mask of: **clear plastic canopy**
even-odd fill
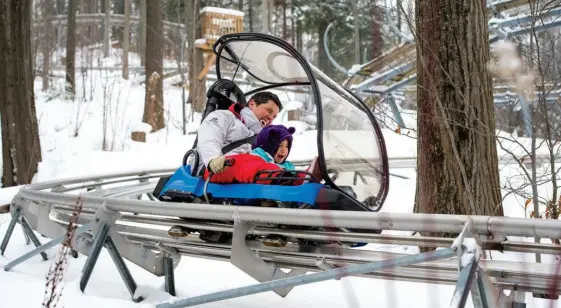
[[[240,86],[244,92],[259,91],[259,88],[276,85],[280,87],[271,89],[298,91],[308,94],[305,97],[315,105],[315,128],[318,134],[317,153],[325,162],[326,169],[323,173],[329,176],[326,183],[355,194],[355,199],[374,209],[383,204],[388,188],[388,169],[386,152],[381,132],[372,114],[359,100],[312,65],[284,41],[275,42],[267,38],[263,39],[258,36],[240,37],[217,44],[215,50],[220,53],[217,66],[219,77],[230,79],[236,74],[234,81],[243,79],[246,86]]]

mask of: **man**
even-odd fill
[[[203,121],[198,130],[197,150],[201,161],[198,167],[199,173],[206,168],[213,173],[219,173],[225,171],[225,155],[248,153],[252,152],[250,137],[256,136],[262,128],[272,123],[282,109],[282,105],[277,95],[267,91],[263,91],[252,96],[248,102],[247,108],[235,103],[227,110],[217,110],[210,113]],[[219,242],[227,234],[222,232],[206,231],[201,231],[200,238],[206,241]],[[188,235],[190,231],[181,226],[171,226],[167,233],[174,237],[183,237]]]
[[[263,91],[252,96],[248,102],[247,108],[235,103],[227,110],[217,110],[210,113],[201,124],[198,134],[197,150],[201,159],[199,166],[199,171],[206,166],[208,170],[214,173],[219,173],[225,170],[225,155],[230,155],[240,153],[247,153],[251,152],[251,137],[259,133],[263,127],[272,123],[282,109],[282,105],[277,95],[267,91]]]

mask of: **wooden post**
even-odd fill
[[[146,142],[146,133],[141,131],[133,131],[131,135],[131,139],[134,141],[141,142]]]

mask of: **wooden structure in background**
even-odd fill
[[[238,33],[243,32],[243,19],[244,13],[237,10],[212,7],[204,7],[200,12],[201,31],[202,37],[196,40],[196,47],[202,49],[206,57],[205,65],[199,74],[197,79],[201,80],[205,77],[212,65],[215,64],[216,56],[212,51],[212,47],[218,38],[225,34]]]

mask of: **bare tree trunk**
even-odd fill
[[[47,19],[52,15],[53,9],[53,4],[51,0],[44,0],[43,5],[43,10],[44,32],[42,48],[43,59],[42,86],[42,90],[45,91],[49,88],[49,76],[51,56],[53,35],[52,36],[53,29],[51,21]]]
[[[151,13],[146,16],[147,31],[146,36],[146,57],[145,70],[146,80],[145,84],[146,86],[145,107],[144,111],[143,122],[150,124],[152,127],[152,132],[156,131],[165,127],[164,123],[163,102],[163,48],[164,44],[163,31],[163,10],[159,1],[146,1],[146,10]],[[152,83],[154,89],[150,89]]]
[[[110,53],[111,46],[110,27],[111,27],[110,22],[110,13],[111,11],[110,0],[101,0],[104,1],[104,11],[105,15],[104,20],[104,29],[103,46],[104,58],[108,58]]]
[[[248,0],[248,10],[249,28],[249,32],[253,32],[254,31],[253,28],[254,27],[253,22],[253,1],[255,0]]]
[[[287,15],[286,17],[287,11],[287,5],[286,0],[283,0],[282,3],[282,10],[283,18],[282,16],[283,24],[283,39],[286,40],[288,39],[287,19]]]
[[[120,14],[124,15],[124,1],[126,0],[112,0],[110,1],[114,4],[113,5],[112,13],[116,14]],[[112,28],[113,34],[117,42],[118,40],[119,44],[122,44],[123,40],[123,27],[122,27],[118,24],[117,24]],[[163,3],[161,4],[165,6],[165,1],[157,1]]]
[[[198,77],[204,66],[204,62],[203,51],[195,46],[195,40],[201,36],[201,25],[198,21],[200,18],[199,0],[186,0],[186,16],[185,20],[188,36],[189,47],[188,56],[189,70],[188,74],[189,86],[189,95],[187,103],[191,105],[196,112],[203,112],[206,104],[206,76],[199,80]]]
[[[94,22],[95,23],[89,23],[86,28],[87,29],[86,34],[89,41],[89,44],[96,43],[98,42],[98,23]],[[87,0],[87,13],[98,13],[98,0]]]
[[[1,127],[3,171],[2,178],[2,186],[6,187],[32,183],[31,182],[38,169],[38,164],[41,160],[41,149],[39,139],[37,118],[35,106],[33,82],[34,78],[32,63],[31,34],[31,1],[6,0],[0,7],[0,54],[0,118]]]
[[[64,64],[62,62],[63,58],[58,50],[61,45],[62,47],[64,36],[63,37],[64,31],[64,27],[60,22],[57,26],[56,33],[56,37],[55,50],[57,51],[55,59],[55,64],[60,65]],[[58,0],[54,0],[56,1],[56,15],[62,15],[67,14],[66,10],[65,1]]]
[[[84,35],[86,31],[85,30],[85,25],[83,24],[78,24],[77,26],[76,24],[77,40],[77,44],[80,48],[86,45],[86,41]],[[87,0],[78,0],[77,9],[79,14],[83,14],[86,12],[85,1]]]
[[[262,0],[261,8],[262,24],[262,33],[269,34],[271,33],[271,9],[270,0]]]
[[[486,68],[489,58],[489,46],[485,7],[481,1],[469,1],[437,0],[432,1],[418,0],[415,2],[416,16],[416,28],[418,32],[417,49],[418,106],[418,136],[417,211],[424,213],[503,215],[495,138],[495,120],[491,78]]]
[[[244,2],[243,0],[239,0],[238,3],[238,10],[243,12],[244,10]]]
[[[206,105],[206,85],[207,79],[206,75],[199,79],[197,74],[202,71],[205,64],[205,60],[203,51],[195,46],[193,43],[194,53],[194,72],[196,72],[194,76],[195,91],[192,97],[194,98],[193,104],[194,110],[199,112],[203,112]],[[200,19],[201,0],[195,0],[195,25],[196,23],[195,32],[195,38],[199,38],[202,37],[202,25]]]
[[[294,47],[298,47],[297,46],[296,40],[297,41],[296,17],[294,13],[295,10],[294,1],[291,1],[290,6],[291,34],[291,43]]]
[[[303,36],[302,25],[301,21],[297,20],[296,23],[296,47],[299,52],[303,52]]]
[[[75,94],[75,63],[76,41],[76,20],[77,0],[69,0],[68,3],[67,35],[66,46],[66,91]]]
[[[139,50],[141,61],[141,65],[143,66],[145,65],[146,51],[146,1],[148,0],[140,0],[140,21],[139,30],[140,28],[139,38],[140,42],[139,43]]]
[[[318,66],[322,71],[328,75],[331,75],[331,65],[325,51],[324,41],[324,34],[326,30],[329,23],[325,20],[320,20],[317,25],[317,33],[319,38],[318,43],[317,62]]]
[[[195,71],[194,63],[195,41],[196,40],[195,33],[196,35],[195,26],[195,0],[185,0],[184,4],[185,6],[185,22],[188,49],[186,49],[187,53],[187,60],[188,66],[187,79],[189,92],[186,104],[191,104],[191,108],[194,108],[193,101],[193,96],[195,85],[195,79],[198,72]]]
[[[377,5],[376,1],[372,1],[371,3],[372,17],[373,15],[372,22],[372,53],[370,58],[374,59],[382,55],[383,47],[383,41],[384,43],[382,32],[382,28],[379,22],[382,20],[382,15],[381,8]]]
[[[80,14],[82,14],[86,13],[86,8],[85,1],[88,1],[86,0],[79,0],[78,6],[78,10]]]
[[[124,17],[123,43],[123,56],[122,63],[123,61],[122,68],[122,75],[124,79],[129,79],[129,66],[128,62],[129,54],[128,56],[129,50],[130,24],[131,4],[132,6],[131,0],[125,0]]]
[[[37,41],[35,38],[31,40],[31,46],[32,54],[31,67],[33,68],[33,72],[35,72],[36,66],[36,61],[38,50],[38,46]],[[31,20],[35,20],[39,18],[36,11],[33,6],[33,1],[32,3],[32,9],[30,13],[30,18]],[[32,25],[32,28],[31,28],[34,33],[36,32]],[[32,12],[36,12],[35,14]]]
[[[361,63],[361,57],[360,36],[360,27],[358,11],[357,4],[357,0],[350,0],[353,14],[354,24],[354,44],[355,42],[354,51],[354,63],[357,64]]]
[[[399,31],[401,31],[402,17],[402,7],[403,5],[402,0],[396,0],[397,14],[397,26],[396,26]],[[401,43],[401,37],[399,36],[397,36],[397,40],[398,44]]]

